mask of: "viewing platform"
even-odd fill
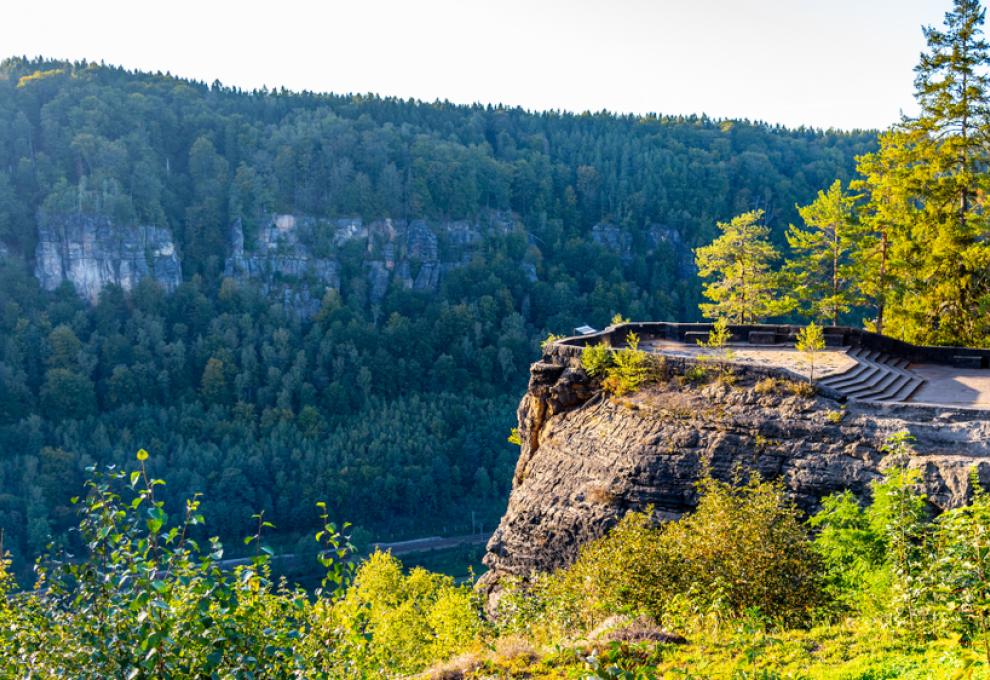
[[[815,354],[814,363],[815,383],[845,399],[869,402],[990,409],[990,350],[955,347],[932,347],[915,345],[859,329],[844,327],[824,327],[826,347]],[[719,359],[733,364],[780,370],[807,377],[810,366],[807,354],[795,349],[796,336],[802,327],[787,325],[730,325],[731,341],[722,350],[700,345],[707,340],[712,324],[687,324],[656,322],[622,324],[597,332],[561,339],[557,345],[576,347],[603,343],[620,348],[631,331],[639,336],[641,350],[690,361]]]

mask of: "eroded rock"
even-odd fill
[[[147,225],[118,225],[107,216],[76,213],[43,215],[39,220],[38,239],[35,256],[35,275],[44,289],[53,290],[65,281],[71,282],[78,294],[94,303],[103,288],[112,283],[127,291],[132,290],[142,279],[151,278],[167,291],[173,291],[182,280],[180,261],[169,229]]]
[[[890,465],[903,464],[920,469],[931,503],[942,509],[965,503],[970,491],[970,471],[975,468],[982,483],[990,482],[990,412],[984,411],[839,402],[821,395],[810,397],[796,395],[783,380],[771,391],[754,389],[762,375],[740,373],[735,383],[694,386],[675,374],[629,398],[605,397],[574,360],[547,357],[532,367],[530,384],[518,410],[521,451],[506,512],[490,541],[484,561],[490,569],[479,586],[496,597],[500,580],[509,575],[524,578],[536,571],[550,571],[571,563],[583,543],[601,536],[627,512],[652,507],[660,518],[675,518],[696,506],[696,483],[707,473],[727,482],[756,471],[767,478],[780,479],[799,508],[813,512],[825,495],[848,489],[859,495],[868,495],[869,485]],[[912,455],[898,457],[886,450],[890,436],[903,430],[914,436]]]

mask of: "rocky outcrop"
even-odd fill
[[[593,226],[591,232],[592,241],[616,253],[624,260],[629,260],[632,256],[632,234],[615,225],[607,223],[600,223]]]
[[[618,255],[623,262],[627,264],[632,261],[639,248],[644,254],[650,254],[665,250],[669,251],[670,257],[680,276],[688,277],[696,274],[693,251],[684,241],[679,231],[669,226],[658,224],[648,224],[640,236],[634,235],[632,230],[605,222],[593,225],[590,235],[593,242]]]
[[[485,562],[490,569],[481,585],[494,595],[503,576],[551,570],[571,562],[581,544],[603,534],[627,512],[652,507],[659,518],[673,518],[692,508],[697,500],[695,484],[707,472],[724,481],[755,471],[768,478],[780,479],[799,506],[813,512],[824,495],[847,489],[862,496],[888,465],[903,464],[921,469],[931,504],[941,509],[962,504],[968,498],[970,470],[976,469],[982,483],[990,482],[990,412],[913,406],[887,406],[854,402],[843,404],[820,395],[809,398],[795,393],[788,380],[766,381],[773,370],[739,368],[735,384],[719,382],[696,386],[682,378],[691,360],[667,360],[667,378],[629,398],[607,398],[585,374],[573,352],[557,351],[532,367],[530,384],[518,410],[521,449],[507,511],[488,545]],[[891,454],[886,445],[891,435],[905,430],[915,438],[910,456]]]
[[[129,291],[143,279],[152,278],[167,291],[174,290],[182,280],[180,263],[171,233],[168,229],[146,225],[117,225],[107,216],[72,213],[66,214],[43,215],[39,220],[38,239],[35,261],[35,274],[44,289],[53,290],[65,281],[71,282],[78,294],[92,302],[96,301],[101,290],[110,283]]]
[[[230,253],[225,263],[224,276],[239,281],[251,281],[257,283],[263,293],[280,300],[285,306],[298,311],[302,316],[311,316],[317,312],[326,288],[340,289],[340,266],[334,258],[314,256],[311,244],[314,231],[322,225],[316,220],[288,215],[275,215],[263,224],[251,249],[246,251],[243,225],[240,219],[235,220],[230,229]],[[366,234],[359,220],[337,220],[332,222],[334,244],[340,245]]]
[[[246,240],[241,220],[234,221],[230,234],[230,252],[225,265],[225,277],[259,285],[263,293],[282,300],[302,315],[309,316],[316,312],[326,288],[340,288],[341,257],[355,257],[353,249],[348,256],[341,251],[359,244],[369,302],[373,304],[380,302],[392,286],[427,293],[436,292],[449,272],[470,262],[487,233],[504,234],[520,228],[514,216],[493,211],[476,221],[444,221],[433,223],[421,219],[407,220],[382,219],[366,223],[360,218],[324,219],[301,215],[278,214],[264,218],[255,238]]]

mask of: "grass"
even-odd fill
[[[956,640],[935,641],[917,646],[907,644],[890,632],[854,620],[844,624],[781,632],[735,631],[696,633],[688,644],[657,643],[576,641],[536,651],[517,638],[497,642],[484,654],[476,656],[457,678],[531,678],[535,680],[567,678],[702,678],[739,680],[784,678],[798,680],[872,680],[899,679],[910,680],[964,678],[975,680],[990,678],[990,669],[971,650],[961,647]],[[453,677],[428,674],[424,677]],[[526,653],[515,653],[524,646]]]

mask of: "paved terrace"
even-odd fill
[[[827,347],[815,356],[815,381],[834,390],[848,399],[873,402],[946,406],[967,408],[990,409],[990,351],[965,348],[916,346],[862,330],[842,327],[825,328]],[[705,356],[713,357],[720,352],[698,345],[705,340],[711,327],[707,324],[635,323],[610,327],[601,332],[564,339],[561,343],[567,345],[584,345],[603,342],[620,347],[630,331],[640,335],[642,349],[669,356],[695,358]],[[732,362],[764,367],[785,369],[806,376],[809,369],[808,356],[793,349],[798,326],[731,326],[732,341],[727,348]]]

